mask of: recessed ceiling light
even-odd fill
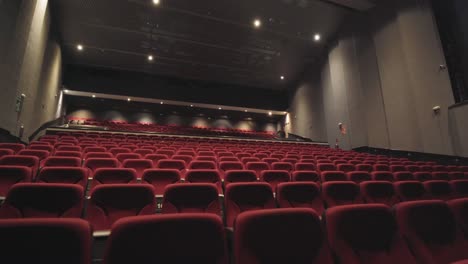
[[[159,5],[160,4],[160,0],[154,0],[152,1],[154,5]]]
[[[162,100],[160,103],[161,105],[165,103],[163,102]]]
[[[154,57],[151,55],[148,56],[148,61],[153,61]]]
[[[253,22],[254,27],[259,28],[261,25],[262,24],[260,19],[255,19]]]
[[[283,80],[286,78],[283,76],[281,76],[280,79]]]
[[[272,112],[271,111],[267,113],[269,114],[267,115],[272,116]]]
[[[320,41],[321,39],[321,35],[319,34],[315,34],[314,37],[315,42],[316,41]]]
[[[220,108],[219,106],[218,110],[222,110],[221,106]]]
[[[77,50],[80,51],[84,50],[83,49],[83,46],[80,44],[77,45]]]
[[[193,107],[193,105],[190,105],[190,107]]]
[[[127,98],[127,102],[128,100],[130,103],[131,99],[132,98]]]
[[[244,110],[244,112],[248,112],[248,110]]]
[[[96,98],[96,94],[95,96],[93,93],[92,98]]]

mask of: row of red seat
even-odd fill
[[[384,205],[375,204],[342,206],[329,209],[324,215],[324,223],[314,210],[301,208],[260,210],[241,213],[236,220],[233,230],[232,252],[230,251],[221,218],[213,214],[199,214],[195,213],[129,217],[121,219],[114,224],[105,251],[104,263],[110,264],[145,263],[196,263],[225,264],[229,263],[230,254],[236,264],[315,263],[328,264],[339,263],[343,264],[366,263],[443,264],[460,264],[468,262],[468,217],[468,199],[458,199],[446,203],[442,201],[418,201],[398,204],[394,210]],[[6,263],[54,263],[91,264],[92,228],[85,221],[77,219],[16,219],[14,220],[0,220],[0,244],[2,244],[2,261]]]
[[[221,216],[225,213],[225,222],[227,227],[232,227],[238,215],[246,211],[277,208],[277,206],[285,208],[311,208],[321,215],[325,209],[343,205],[369,203],[377,203],[392,206],[401,202],[434,199],[446,201],[459,198],[468,198],[468,179],[449,182],[445,181],[428,181],[423,183],[415,181],[405,181],[393,183],[384,181],[366,181],[359,184],[352,182],[325,182],[320,187],[317,183],[309,182],[290,182],[278,184],[275,188],[267,183],[263,182],[241,183],[233,183],[226,185],[224,200],[224,211],[219,196],[219,188],[215,184],[205,183],[178,183],[165,185],[161,213],[185,213],[190,212],[211,213]],[[79,217],[83,216],[84,196],[85,189],[81,186],[70,184],[42,183],[17,183],[9,191],[4,202],[0,208],[0,218],[46,218]],[[93,226],[95,230],[108,230],[114,222],[123,217],[152,214],[156,213],[155,189],[149,184],[105,184],[96,186],[91,191],[89,199],[84,216]]]

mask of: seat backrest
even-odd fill
[[[271,189],[275,191],[278,184],[283,182],[287,182],[291,181],[289,172],[285,170],[266,170],[261,172],[260,176],[260,180],[268,183],[273,188]]]
[[[326,172],[321,172],[321,180],[322,182],[335,181],[346,181],[348,180],[345,173],[340,171],[324,171]]]
[[[17,183],[28,182],[32,182],[32,172],[31,168],[23,166],[0,165],[0,197],[6,197],[7,193],[12,186]]]
[[[154,190],[152,186],[147,184],[105,184],[96,186],[92,191],[86,213],[86,218],[93,226],[93,230],[108,230],[114,222],[123,217],[142,215],[155,214],[156,206],[154,195]]]
[[[188,164],[188,169],[192,170],[195,169],[213,169],[211,170],[217,169],[217,166],[215,162],[211,161],[206,161],[194,160],[196,161],[191,161],[189,165]]]
[[[226,184],[238,182],[256,182],[257,180],[257,175],[255,171],[249,170],[230,170],[226,172],[224,179],[224,183]]]
[[[468,242],[464,239],[462,231],[457,226],[454,216],[446,203],[442,201],[433,200],[435,201],[416,201],[397,204],[395,208],[395,213],[399,228],[408,243],[419,263],[450,263],[465,259],[468,259]]]
[[[27,149],[23,150],[20,150],[17,155],[28,156],[36,156],[39,160],[40,161],[44,160],[46,158],[50,155],[50,153],[49,151],[41,150],[36,150]]]
[[[356,183],[359,183],[365,181],[369,181],[372,179],[370,173],[369,173],[365,171],[354,171],[346,173],[347,179]]]
[[[115,154],[115,158],[121,163],[128,159],[141,159],[141,155],[140,154],[132,153],[120,153],[116,155]]]
[[[97,186],[103,184],[116,184],[133,183],[137,183],[137,173],[134,169],[128,168],[99,168],[94,172],[94,176],[92,181],[90,185],[90,190]]]
[[[311,208],[315,210],[320,217],[324,210],[324,206],[319,185],[313,182],[285,182],[277,185],[276,193],[276,197],[279,207],[284,208]]]
[[[395,179],[394,178],[393,173],[392,173],[388,171],[375,171],[371,173],[372,180],[377,181],[385,181],[394,182]]]
[[[441,172],[443,171],[435,171],[433,172],[432,173],[432,178],[435,180],[443,180],[448,181],[450,180],[449,173],[445,171]]]
[[[156,168],[163,169],[176,169],[180,171],[182,171],[186,169],[186,164],[185,162],[181,160],[163,159],[161,160],[159,160],[156,165]]]
[[[371,165],[367,164],[357,164],[356,166],[356,170],[359,171],[364,171],[369,172],[369,173],[373,171],[373,167]]]
[[[316,182],[320,182],[320,178],[319,174],[315,171],[294,171],[292,174],[292,181],[296,181],[298,182],[305,181]]]
[[[337,166],[337,170],[340,171],[347,173],[345,172],[351,172],[356,170],[356,167],[354,165],[350,164],[338,164]]]
[[[393,174],[395,181],[414,181],[415,179],[414,174],[408,171],[397,171],[399,172],[394,172]]]
[[[25,149],[25,146],[23,144],[11,143],[0,143],[0,149],[9,149],[13,151],[14,153],[14,154],[19,152],[21,150]]]
[[[438,180],[434,180],[430,181],[427,181],[423,183],[425,189],[428,194],[432,199],[441,200],[447,201],[455,198],[455,194],[453,191],[451,186],[448,181]]]
[[[194,183],[190,184],[172,184],[166,187],[162,207],[162,213],[212,213],[221,216],[221,206],[216,185],[208,183]]]
[[[418,171],[413,173],[415,180],[422,182],[432,180],[432,174],[429,172],[422,172]]]
[[[271,187],[268,183],[260,182],[253,182],[251,183],[231,183],[226,186],[224,203],[225,201],[225,214],[227,227],[233,227],[234,219],[241,213],[247,211],[254,210],[275,208],[276,206]]]
[[[151,160],[147,159],[128,159],[124,161],[122,165],[123,168],[131,168],[135,170],[138,178],[141,178],[142,175],[145,170],[153,168],[153,164]]]
[[[170,184],[176,183],[180,181],[181,179],[180,171],[176,169],[149,169],[145,170],[141,179],[143,183],[151,184],[154,187],[156,196],[163,196],[166,186]]]
[[[91,158],[87,160],[86,160],[83,166],[90,169],[93,173],[98,169],[101,168],[119,168],[120,166],[120,164],[118,160],[114,158],[115,159],[109,158]]]
[[[399,182],[395,182],[394,184],[395,190],[400,200],[404,202],[407,201],[425,200],[430,199],[430,196],[426,192],[424,187],[422,183],[417,181],[403,181]]]
[[[265,170],[269,170],[270,168],[270,166],[265,162],[249,162],[245,164],[245,168],[248,170],[252,170],[256,172],[257,176],[260,177],[261,172]]]
[[[373,171],[374,171],[378,172],[376,171],[382,172],[387,171],[387,172],[391,171],[389,166],[385,164],[376,164],[374,165],[373,166]]]
[[[221,218],[213,214],[205,214],[188,213],[184,214],[174,214],[131,217],[119,220],[115,225],[109,238],[104,259],[104,264],[152,263],[201,263],[224,264],[228,264],[228,257],[227,248],[223,225]],[[135,247],[138,244],[138,250],[129,250],[129,248]]]
[[[37,177],[37,182],[48,183],[58,183],[77,184],[85,188],[87,184],[88,178],[88,172],[85,168],[75,167],[44,167],[39,173]]]
[[[177,160],[183,160],[186,164],[190,164],[191,161],[192,163],[193,157],[194,156],[186,155],[177,155],[179,154],[172,156],[172,159]]]
[[[284,208],[282,209],[275,209],[246,212],[238,216],[234,229],[234,255],[236,264],[250,264],[269,263],[273,264],[286,263],[316,263],[331,264],[333,263],[329,248],[325,238],[325,233],[320,222],[319,216],[312,209],[306,208]]]
[[[80,219],[39,219],[6,219],[0,220],[0,243],[2,246],[1,263],[37,263],[60,264],[66,263],[71,264],[90,264],[92,256],[91,250],[92,241],[91,228],[88,222]]]
[[[362,198],[360,194],[359,185],[353,182],[349,181],[335,181],[331,182],[326,182],[322,184],[322,192],[323,198],[328,208],[341,205],[356,204],[363,203]]]
[[[33,156],[27,156],[11,155],[7,155],[0,158],[0,165],[21,166],[29,167],[32,171],[34,177],[38,169],[39,165],[39,160],[37,157]]]
[[[447,202],[453,214],[458,225],[462,230],[466,238],[468,235],[468,199],[466,198],[461,198],[459,199],[455,199],[448,201]]]
[[[366,205],[350,205],[331,208],[325,214],[327,229],[328,240],[332,249],[336,253],[339,263],[369,263],[368,260],[372,260],[372,263],[400,263],[417,264],[402,236],[398,231],[397,224],[393,216],[390,208],[384,205],[376,204],[370,204]]]
[[[361,195],[365,203],[375,203],[384,204],[388,206],[392,206],[399,202],[399,198],[396,194],[393,184],[391,182],[381,181],[366,181],[360,183]]]
[[[219,164],[219,168],[220,170],[225,172],[231,170],[243,170],[244,168],[244,167],[243,163],[239,162],[220,162]]]
[[[241,162],[245,165],[250,162],[260,162],[260,159],[259,158],[251,157],[243,157],[242,159],[241,157]]]
[[[468,198],[468,180],[454,180],[450,181],[450,185],[451,185],[455,195],[458,198]]]
[[[0,149],[0,158],[7,155],[14,155],[14,151],[10,149]]]
[[[53,156],[46,158],[43,163],[43,167],[81,167],[81,163],[82,163],[81,159],[76,157],[62,157]]]
[[[272,163],[276,162],[280,162],[280,160],[276,158],[264,158],[263,157],[262,162],[266,162],[267,163],[271,166]]]
[[[26,183],[18,183],[11,187],[6,197],[5,201],[0,208],[0,218],[69,218],[80,217],[83,207],[84,190],[81,186],[72,184]]]
[[[123,153],[129,153],[133,152],[129,149],[127,148],[115,147],[117,148],[113,148],[109,149],[109,152],[113,154],[115,158],[118,154]]]
[[[336,166],[334,164],[330,163],[320,163],[318,164],[317,165],[317,169],[319,172],[332,171],[336,171]]]
[[[294,170],[294,165],[292,163],[286,162],[275,162],[271,164],[271,169],[274,170],[282,170],[290,172]]]

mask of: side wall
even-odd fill
[[[341,148],[348,149],[364,146],[450,155],[454,155],[448,121],[448,107],[454,103],[448,73],[440,68],[445,62],[430,4],[425,0],[398,0],[385,2],[367,14],[350,17],[336,38],[321,69],[321,86],[316,90],[322,90],[326,131],[329,144],[334,145],[337,138]],[[341,135],[337,123],[344,123],[348,129],[346,135]],[[441,114],[436,114],[431,110],[435,106],[441,106]],[[305,113],[303,118],[310,119],[311,113]],[[297,107],[293,100],[291,108]]]
[[[50,15],[47,0],[5,0],[0,2],[0,15],[6,24],[1,25],[7,29],[1,32],[0,45],[2,52],[2,58],[0,68],[0,85],[2,93],[0,100],[0,126],[15,135],[20,135],[20,126],[24,126],[23,141],[44,122],[52,120],[56,115],[58,102],[60,98],[59,91],[61,84],[61,69],[62,65],[60,47],[55,39],[51,38]],[[25,97],[20,113],[16,111],[17,107],[16,103],[23,93]]]

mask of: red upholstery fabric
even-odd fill
[[[299,181],[297,182],[303,181],[320,182],[320,178],[319,174],[315,171],[296,171],[292,173],[292,181]]]
[[[461,198],[468,197],[468,180],[452,180],[454,181],[450,181],[451,187],[452,185],[452,190],[454,191],[455,195],[457,198]]]
[[[0,208],[0,218],[61,218],[80,217],[83,207],[84,190],[82,186],[70,184],[56,184],[34,183],[18,183],[10,188],[5,201]]]
[[[81,163],[82,163],[81,159],[76,157],[59,157],[53,156],[45,159],[43,163],[43,167],[81,167]]]
[[[346,264],[375,264],[373,263],[386,264],[402,263],[409,264],[418,264],[415,260],[401,235],[398,231],[396,222],[393,216],[390,208],[384,205],[372,204],[368,205],[354,205],[342,206],[329,209],[326,213],[326,218],[328,239],[331,247],[338,257],[339,263]]]
[[[203,161],[195,160],[197,161],[193,161],[188,165],[188,169],[192,170],[203,169],[213,169],[211,170],[217,169],[217,166],[215,162],[211,161]]]
[[[222,187],[222,183],[220,174],[218,170],[210,169],[198,169],[194,170],[190,170],[186,173],[185,177],[185,181],[189,183],[210,183],[215,185],[217,189],[219,194],[223,193]]]
[[[455,194],[452,189],[451,185],[446,181],[437,180],[433,180],[431,181],[427,181],[423,183],[424,186],[426,191],[431,198],[434,199],[447,201],[455,198]]]
[[[284,208],[311,208],[315,210],[319,216],[324,212],[324,206],[319,185],[313,182],[289,182],[278,184],[276,193],[276,197],[279,207]]]
[[[164,159],[162,159],[157,162],[156,168],[163,169],[176,169],[180,171],[184,171],[186,168],[186,164],[184,161],[180,160]]]
[[[221,216],[221,206],[216,185],[207,183],[193,183],[191,184],[172,184],[165,189],[164,198],[162,206],[162,213],[212,213]]]
[[[290,180],[290,175],[288,171],[284,170],[266,170],[261,172],[260,176],[260,180],[268,183],[273,188],[271,189],[275,191],[278,184],[284,182],[289,182]]]
[[[141,178],[145,170],[150,169],[153,167],[153,164],[151,160],[147,159],[128,159],[124,161],[122,165],[123,168],[130,168],[135,170],[138,178]]]
[[[359,183],[365,181],[369,181],[371,180],[371,176],[370,173],[363,171],[352,171],[354,172],[350,172],[346,173],[347,179],[356,183]]]
[[[193,263],[216,264],[228,264],[227,246],[222,221],[220,217],[213,214],[176,214],[130,217],[122,219],[115,223],[106,250],[104,264],[154,263]]]
[[[25,146],[23,144],[9,143],[0,143],[0,149],[9,149],[13,151],[14,153],[14,154],[19,152],[21,150],[25,149]]]
[[[39,160],[37,157],[33,156],[27,156],[11,155],[7,155],[0,158],[0,165],[19,166],[24,166],[30,168],[33,178],[34,178],[37,173],[37,171],[39,167]]]
[[[133,183],[137,183],[137,174],[135,170],[130,168],[100,168],[95,171],[94,176],[90,184],[90,189],[94,189],[96,186],[104,184],[116,184]]]
[[[400,181],[402,182],[398,182],[394,183],[395,190],[398,196],[401,201],[408,201],[425,200],[430,199],[430,196],[426,192],[424,187],[422,183],[417,181]]]
[[[32,181],[32,170],[28,167],[22,166],[18,166],[0,165],[0,197],[6,197],[7,193],[12,186],[17,183],[30,182]]]
[[[4,219],[0,221],[0,243],[2,246],[1,263],[20,263],[77,264],[91,264],[91,247],[92,241],[91,228],[88,222],[80,219]]]
[[[106,230],[110,229],[113,223],[119,219],[124,217],[142,215],[154,214],[156,209],[156,205],[154,197],[154,190],[151,185],[143,184],[106,184],[97,186],[92,191],[86,213],[86,218],[92,225],[95,230]]]
[[[415,256],[420,263],[430,264],[449,263],[461,260],[468,259],[468,242],[464,239],[462,231],[457,226],[454,217],[447,204],[441,201],[415,201],[413,202],[401,203],[396,206],[396,217],[400,231],[406,239]]]
[[[429,172],[414,172],[413,174],[415,178],[415,180],[423,182],[426,181],[432,180],[432,174]]]
[[[360,188],[363,199],[366,203],[377,203],[384,204],[388,206],[392,206],[400,201],[396,193],[393,185],[391,182],[379,181],[367,181],[360,183]]]
[[[141,155],[134,153],[120,153],[116,155],[115,156],[115,157],[119,162],[123,164],[124,161],[128,159],[141,159]]]
[[[224,181],[225,183],[226,184],[238,182],[256,182],[257,180],[257,176],[255,171],[249,170],[230,170],[226,172]]]
[[[166,186],[175,183],[179,182],[181,179],[180,171],[176,169],[148,169],[143,173],[142,180],[143,183],[151,184],[154,187],[156,196],[163,196]]]
[[[328,208],[341,205],[355,204],[362,203],[362,198],[360,194],[359,185],[353,182],[347,181],[336,181],[332,182],[326,182],[322,184],[322,193],[324,201]]]
[[[225,207],[226,227],[233,227],[235,218],[241,213],[246,211],[275,208],[276,204],[273,196],[273,192],[269,184],[261,182],[257,182],[253,183],[231,183],[226,186],[224,203],[225,201]]]
[[[245,168],[248,170],[250,170],[255,171],[258,178],[260,178],[261,172],[270,169],[270,166],[265,162],[249,162],[245,164]]]
[[[348,180],[345,173],[340,171],[326,171],[321,173],[321,180],[322,182],[335,181],[346,181]]]
[[[44,167],[40,172],[37,178],[37,182],[48,183],[60,183],[77,184],[81,186],[85,189],[87,185],[88,177],[88,172],[85,168],[71,167]]]
[[[119,168],[120,166],[120,164],[118,160],[114,158],[115,159],[103,158],[91,158],[87,160],[86,160],[83,166],[88,168],[94,173],[97,169],[102,168]]]
[[[395,181],[414,181],[415,179],[413,173],[406,171],[398,171],[393,173]]]
[[[252,211],[241,214],[236,221],[234,231],[234,252],[236,264],[261,264],[265,263],[272,264],[294,263],[299,264],[333,264],[332,258],[326,241],[324,232],[318,216],[312,209],[304,208],[288,208],[286,209],[275,209],[256,211]]]
[[[372,179],[372,180],[377,181],[388,181],[393,182],[394,180],[393,174],[391,172],[387,171],[375,171],[371,173]]]

